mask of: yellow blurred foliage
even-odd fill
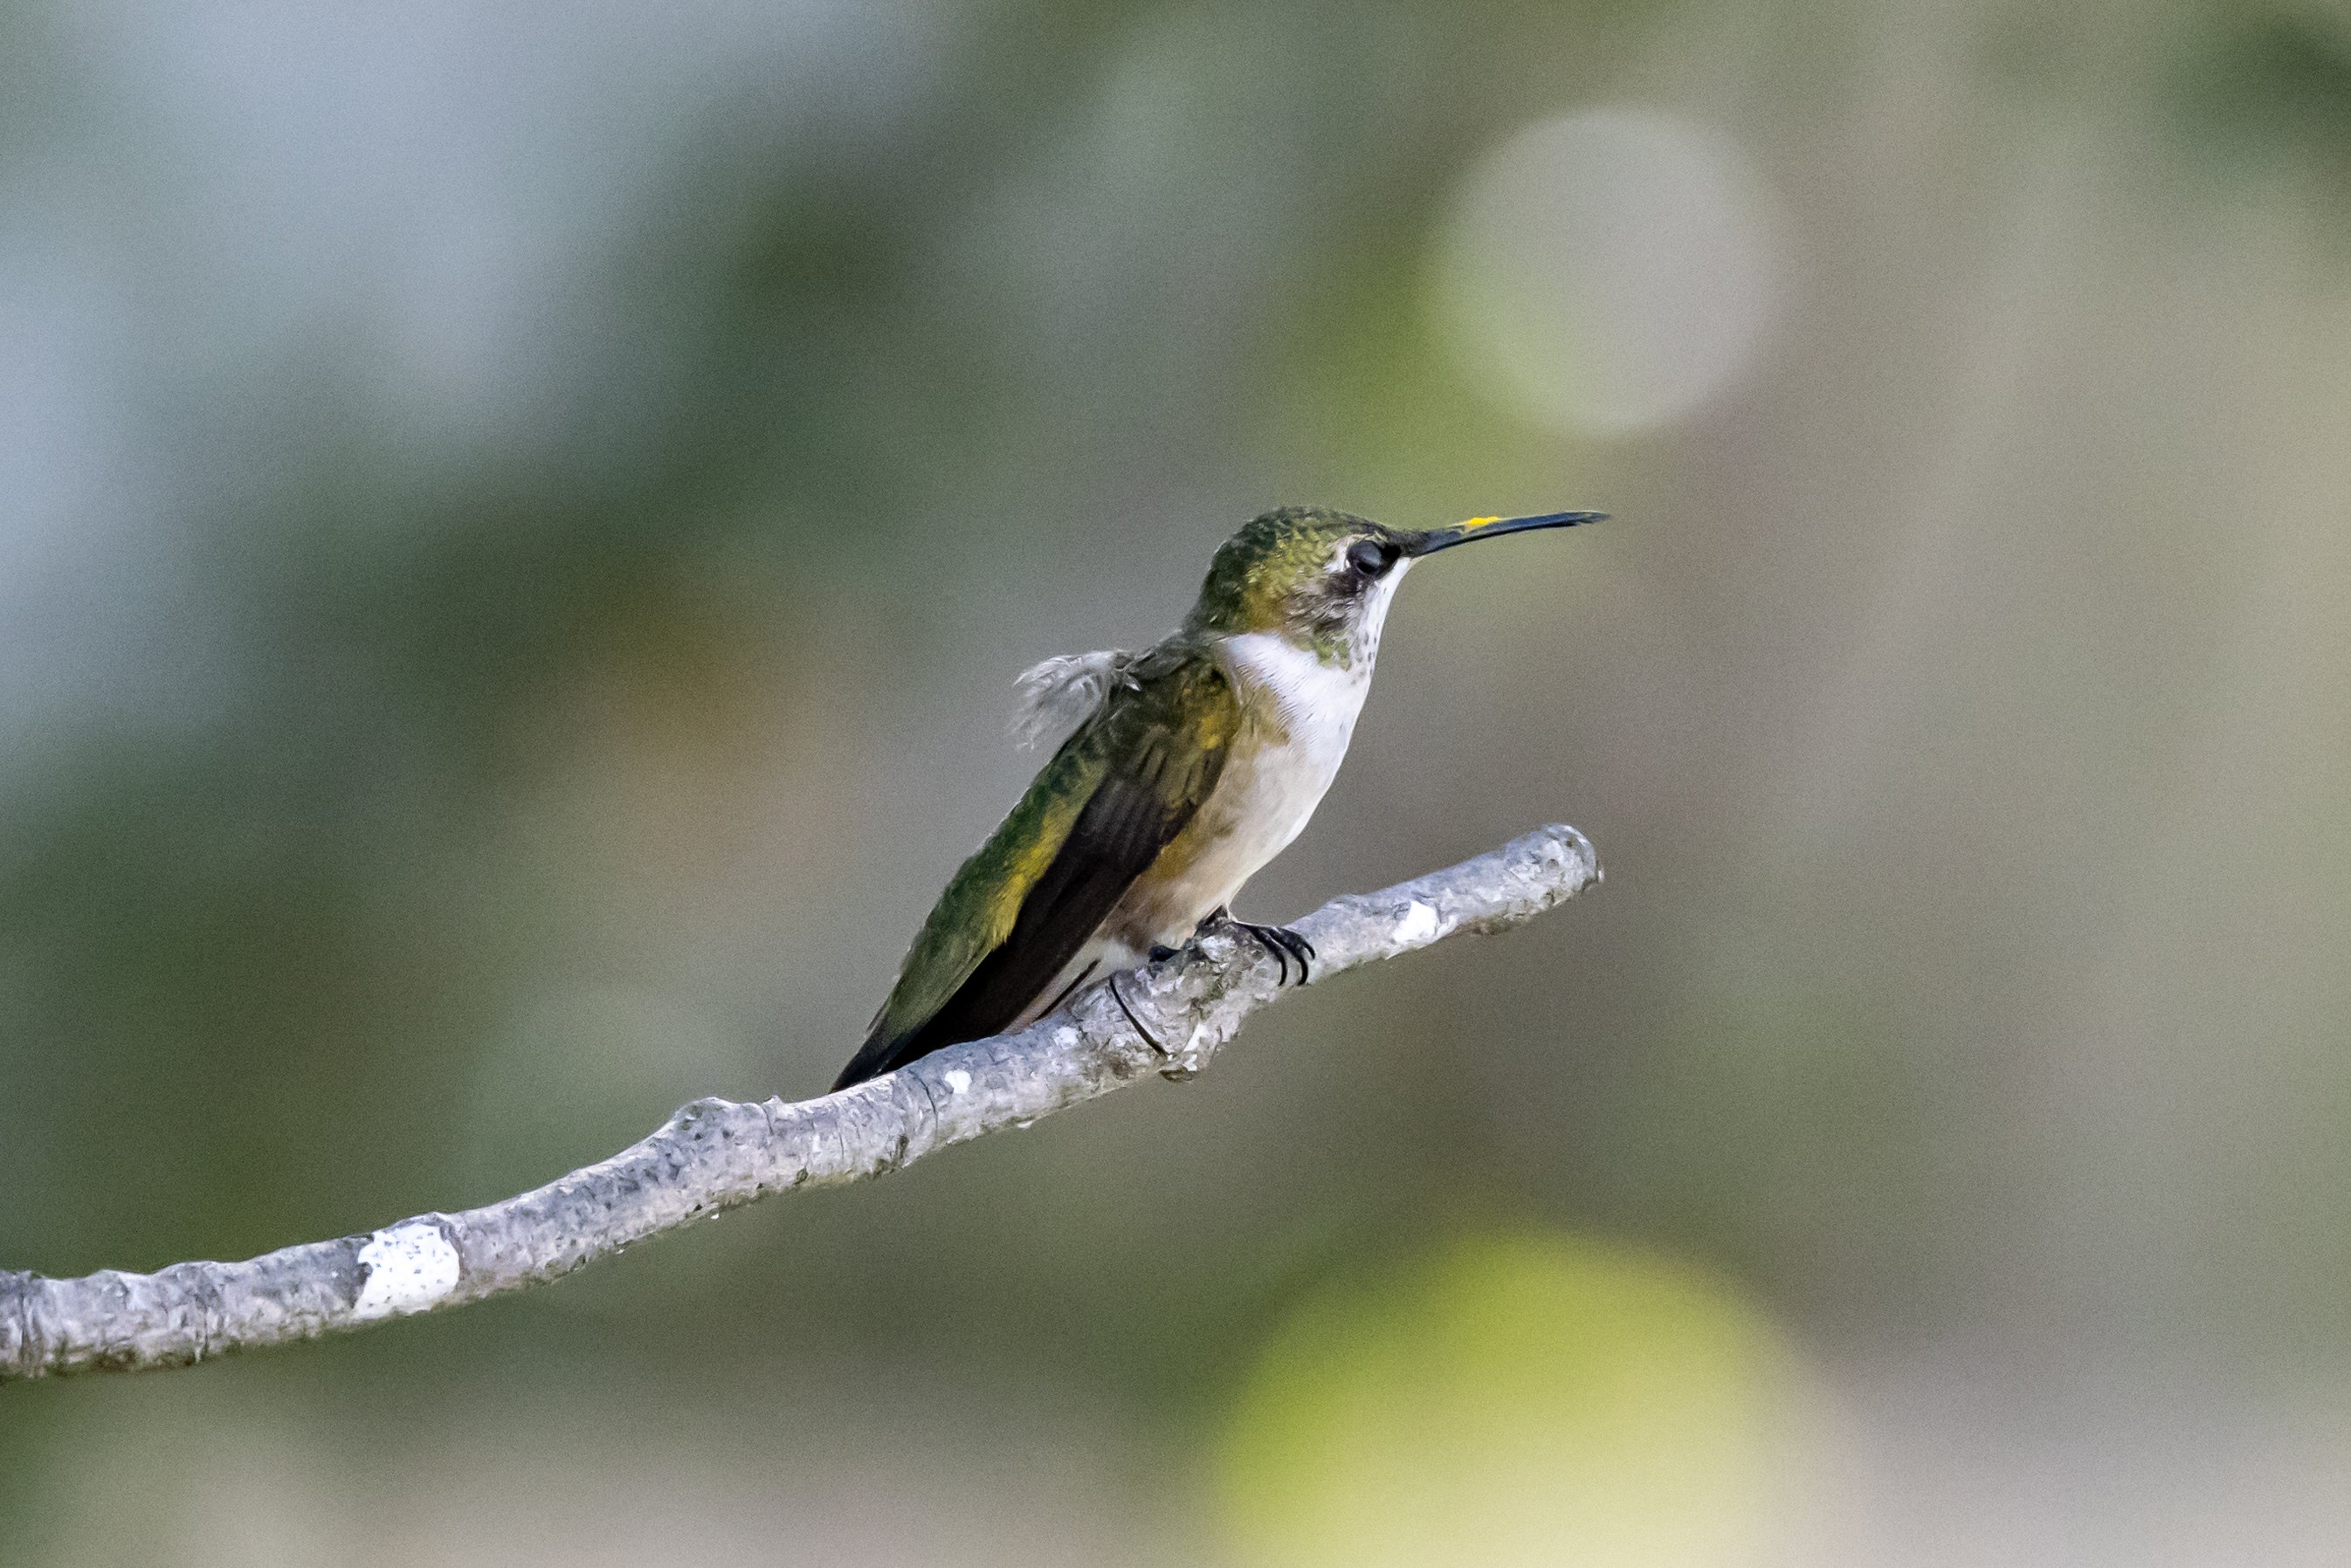
[[[1562,1235],[1526,1232],[1464,1237],[1385,1278],[1331,1289],[1303,1303],[1277,1332],[1239,1396],[1220,1454],[1222,1495],[1242,1562],[1285,1565],[1489,1564],[1730,1565],[1764,1560],[1774,1538],[1778,1469],[1797,1415],[1795,1365],[1772,1328],[1724,1283],[1646,1252]]]

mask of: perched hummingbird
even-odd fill
[[[1590,511],[1473,520],[1432,530],[1399,530],[1332,510],[1287,507],[1253,519],[1217,549],[1196,605],[1178,630],[1140,654],[1109,651],[1046,660],[1023,675],[1024,726],[1033,740],[1075,726],[1008,815],[950,881],[914,941],[865,1042],[837,1078],[836,1091],[895,1069],[946,1045],[1019,1029],[1050,1012],[1081,987],[1168,949],[1218,919],[1242,886],[1300,834],[1336,775],[1365,696],[1394,590],[1417,558],[1468,542],[1602,520]],[[1312,950],[1295,931],[1243,924],[1283,962],[1305,976]]]

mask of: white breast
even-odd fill
[[[1278,634],[1259,632],[1224,638],[1220,646],[1228,670],[1252,695],[1277,712],[1287,741],[1277,748],[1288,753],[1288,760],[1319,779],[1314,800],[1327,788],[1345,753],[1368,689],[1372,659],[1360,659],[1350,668],[1326,662]]]
[[[1345,755],[1369,685],[1369,659],[1352,670],[1327,664],[1278,635],[1257,633],[1226,638],[1220,649],[1233,679],[1244,687],[1245,706],[1263,716],[1244,725],[1216,787],[1190,830],[1199,847],[1174,888],[1168,923],[1183,927],[1233,898],[1244,883],[1301,832],[1333,780]]]

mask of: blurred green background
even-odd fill
[[[1005,738],[1013,674],[1046,654],[1147,642],[1180,616],[1217,540],[1272,504],[1335,504],[1405,525],[1573,505],[1614,512],[1606,527],[1444,557],[1403,594],[1352,761],[1306,836],[1243,900],[1262,919],[1434,867],[1557,818],[1594,836],[1608,886],[1530,929],[1354,977],[1270,1013],[1196,1085],[1143,1089],[861,1189],[771,1203],[515,1300],[192,1372],[0,1392],[0,1563],[113,1563],[2281,1564],[2351,1551],[2351,4],[2336,0],[1592,0],[1584,5],[924,5],[913,0],[332,5],[29,0],[0,17],[0,1264],[60,1274],[251,1252],[492,1199],[619,1147],[688,1096],[815,1094],[851,1049],[931,897],[1035,766]]]

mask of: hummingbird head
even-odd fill
[[[1352,669],[1375,659],[1381,629],[1396,585],[1419,557],[1465,543],[1536,528],[1570,526],[1603,519],[1603,513],[1560,513],[1506,519],[1486,517],[1429,530],[1401,530],[1328,508],[1291,507],[1267,513],[1244,524],[1216,554],[1186,628],[1212,635],[1275,634],[1312,653],[1323,663]]]

